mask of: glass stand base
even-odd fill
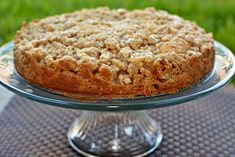
[[[115,112],[105,112],[87,111],[83,111],[82,115],[76,119],[69,129],[68,134],[68,139],[70,144],[75,150],[83,155],[88,156],[133,156],[137,157],[144,156],[152,152],[158,147],[162,140],[162,134],[161,130],[160,125],[149,116],[146,111]]]

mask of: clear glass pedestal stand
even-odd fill
[[[235,61],[233,53],[223,45],[220,43],[215,41],[215,61],[214,68],[210,74],[197,83],[186,89],[174,94],[166,94],[149,97],[140,96],[132,99],[125,98],[121,99],[103,100],[96,102],[86,102],[73,99],[64,96],[60,93],[45,89],[41,87],[32,84],[22,78],[16,71],[14,67],[13,54],[14,43],[10,42],[0,48],[0,84],[15,93],[19,95],[33,100],[45,104],[74,109],[85,110],[72,124],[68,131],[68,140],[71,146],[78,152],[86,156],[143,156],[148,154],[155,150],[159,145],[163,137],[159,123],[150,117],[145,110],[149,109],[158,108],[180,104],[206,95],[222,87],[231,80],[235,72]]]
[[[83,111],[82,115],[75,120],[71,126],[68,131],[68,139],[71,146],[78,152],[86,156],[134,156],[138,157],[147,155],[156,149],[159,145],[163,137],[159,123],[154,120],[150,117],[146,111],[140,111],[118,112],[105,112],[87,111]]]

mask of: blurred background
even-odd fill
[[[58,14],[66,12],[70,12],[84,8],[91,8],[99,6],[108,6],[111,8],[119,8],[121,7],[129,9],[144,8],[150,6],[154,7],[157,9],[162,9],[167,11],[173,14],[178,14],[186,19],[195,21],[208,32],[213,32],[216,40],[221,42],[235,52],[235,0],[115,0],[48,0],[0,0],[0,46],[9,41],[13,40],[15,32],[20,28],[23,20],[30,22],[33,19],[39,19],[47,16],[52,15]],[[235,85],[235,76],[233,82]]]

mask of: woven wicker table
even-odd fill
[[[181,105],[158,109],[149,111],[153,118],[157,118],[158,121],[161,122],[164,136],[163,140],[159,148],[148,156],[173,156],[175,157],[180,156],[184,157],[193,156],[197,157],[205,156],[210,157],[214,156],[225,157],[235,157],[235,87],[230,86],[226,86],[220,90],[201,99],[195,100]],[[17,96],[15,96],[0,115],[0,157],[74,157],[80,156],[69,145],[66,138],[66,133],[70,123],[74,118],[81,113],[77,110],[65,109],[43,105],[27,99]]]

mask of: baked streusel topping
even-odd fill
[[[63,91],[79,93],[83,95],[90,94],[103,97],[107,95],[110,97],[122,96],[151,95],[164,92],[169,93],[176,92],[182,88],[187,87],[204,76],[209,73],[213,66],[214,60],[214,54],[213,37],[211,33],[208,34],[201,28],[194,23],[183,19],[175,15],[171,15],[164,11],[157,11],[153,8],[147,8],[144,10],[137,10],[129,11],[125,9],[116,9],[112,10],[103,7],[94,9],[84,9],[71,13],[48,17],[41,20],[35,20],[28,24],[24,23],[20,31],[16,33],[14,55],[16,68],[23,77],[35,83],[46,87]]]

